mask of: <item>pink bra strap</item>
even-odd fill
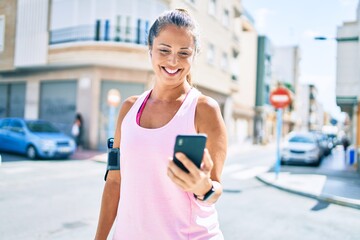
[[[140,119],[146,104],[152,92],[152,90],[151,90],[144,100],[139,109],[136,116],[136,122],[140,127]]]

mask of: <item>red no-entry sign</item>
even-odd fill
[[[284,108],[288,106],[291,102],[291,96],[289,91],[287,88],[279,87],[270,93],[270,103],[276,108]]]

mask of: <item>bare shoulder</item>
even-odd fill
[[[113,147],[117,149],[120,145],[121,137],[121,128],[122,122],[124,118],[127,114],[136,101],[139,97],[140,96],[131,96],[124,101],[119,112],[117,120],[116,128],[114,136],[114,143]]]
[[[199,97],[197,105],[197,112],[202,115],[203,114],[215,114],[220,113],[220,108],[218,102],[212,98],[208,96],[201,94]]]
[[[196,129],[200,132],[211,132],[215,130],[213,129],[218,129],[215,131],[221,130],[223,125],[224,125],[223,119],[219,105],[217,101],[210,97],[205,95],[200,95],[198,99],[198,100],[195,117],[195,121]]]
[[[140,97],[138,96],[130,96],[132,97],[128,97],[123,103],[120,110],[118,117],[118,124],[121,124],[122,120],[129,111],[134,104],[137,100]]]
[[[132,97],[128,97],[124,102],[122,108],[128,109],[128,110],[132,107],[139,97],[140,96],[130,96]]]

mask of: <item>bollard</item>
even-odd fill
[[[357,152],[355,147],[353,146],[355,145],[352,145],[348,147],[346,155],[347,155],[346,160],[347,158],[347,164],[351,166],[355,164],[357,161]]]
[[[355,164],[357,169],[358,173],[360,173],[360,165],[358,160]],[[359,161],[360,157],[360,147],[358,147],[357,150],[357,158]]]

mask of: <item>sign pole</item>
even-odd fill
[[[282,117],[283,109],[287,107],[291,102],[291,95],[288,89],[284,88],[285,87],[278,86],[276,89],[271,92],[270,97],[270,102],[276,110],[277,112],[277,129],[276,150],[276,155],[275,172],[275,176],[277,180],[280,171],[281,163],[280,142],[282,135]]]
[[[278,179],[278,175],[280,171],[281,165],[280,145],[280,143],[282,132],[282,108],[278,108],[277,111],[277,138],[276,145],[277,157],[275,167],[275,173],[276,179]]]

